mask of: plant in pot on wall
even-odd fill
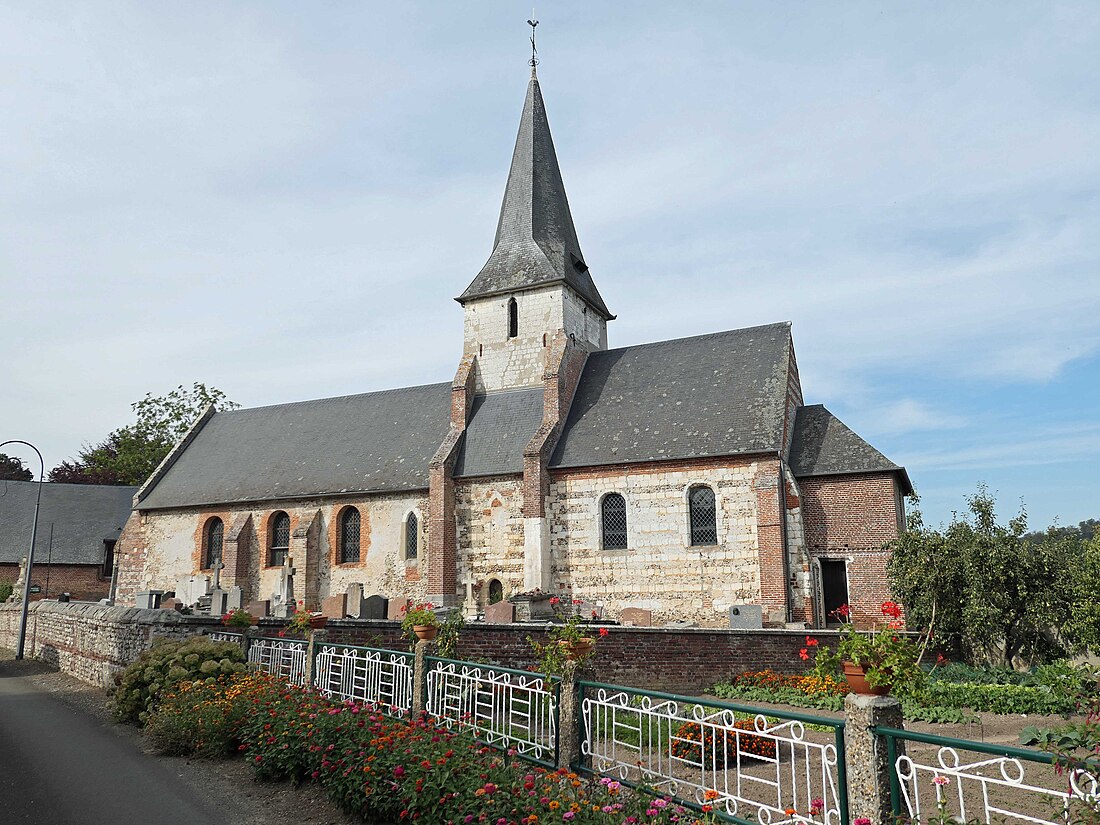
[[[285,633],[296,634],[306,634],[314,630],[326,627],[328,618],[319,613],[312,613],[304,609],[304,602],[299,601],[298,608],[292,615],[285,630],[280,635]]]
[[[810,659],[809,648],[818,648],[813,671],[816,676],[834,676],[841,671],[853,693],[883,695],[892,692],[903,695],[915,692],[923,681],[923,672],[918,664],[924,647],[903,634],[904,623],[901,617],[901,607],[896,602],[886,601],[881,606],[882,615],[888,620],[884,623],[878,623],[869,631],[857,631],[850,622],[843,625],[836,653],[826,646],[819,646],[817,640],[807,636],[807,646],[800,650],[800,656],[804,661]],[[839,617],[847,619],[850,613],[849,607],[844,605],[836,611]]]
[[[434,611],[434,605],[430,603],[422,603],[402,608],[405,615],[402,621],[402,629],[405,634],[420,640],[430,641],[435,639],[439,630],[439,621]]]
[[[222,616],[222,624],[227,627],[244,628],[251,627],[256,624],[256,618],[252,616],[249,612],[241,608],[237,608],[228,612]]]
[[[548,640],[546,644],[541,644],[528,637],[528,642],[532,647],[538,661],[538,670],[548,675],[562,673],[567,662],[585,662],[592,656],[598,639],[608,635],[607,628],[601,628],[594,636],[591,628],[584,624],[578,612],[574,610],[560,623],[552,625],[547,634]],[[552,597],[549,601],[557,617],[562,619],[561,600],[557,597]],[[582,600],[573,600],[573,605],[580,605]]]

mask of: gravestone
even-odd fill
[[[389,599],[386,611],[386,619],[401,621],[405,618],[405,611],[401,608],[406,608],[410,602],[406,599]]]
[[[388,600],[384,597],[380,595],[372,595],[363,600],[361,612],[359,618],[364,619],[384,619],[387,615]]]
[[[210,615],[215,616],[224,616],[228,611],[228,593],[219,587],[210,592],[210,596],[211,600],[210,605]]]
[[[730,605],[729,612],[729,627],[735,629],[763,629],[763,616],[762,607],[758,605],[742,605]]]
[[[555,616],[554,608],[550,603],[551,596],[547,593],[537,592],[533,593],[514,595],[507,600],[516,607],[515,617],[518,622],[552,620]]]
[[[492,624],[506,624],[515,622],[515,606],[507,601],[501,601],[494,604],[488,605],[485,609],[484,613],[486,622]]]
[[[191,585],[191,577],[182,577],[177,580],[176,587],[174,593],[174,597],[182,603],[187,604],[191,603],[190,595]]]
[[[161,607],[161,598],[164,591],[154,590],[138,592],[135,597],[135,603],[136,607],[144,609],[157,609]]]
[[[334,619],[344,619],[347,615],[347,602],[348,598],[346,594],[336,594],[324,598],[322,601],[321,610],[322,615]]]
[[[184,606],[180,600],[176,598],[163,599],[161,603],[161,609],[181,611]]]
[[[227,612],[239,609],[243,606],[243,589],[239,586],[232,586],[228,592],[227,605]]]
[[[258,600],[247,603],[246,609],[249,614],[257,618],[266,617],[270,615],[270,602],[267,600]]]
[[[667,623],[665,627],[676,629],[685,629],[698,627],[698,625],[695,621],[687,619],[680,620],[674,620]]]
[[[363,595],[364,589],[362,583],[353,583],[348,586],[346,594],[346,606],[345,604],[346,615],[355,618],[363,618],[364,608],[364,599]]]
[[[633,607],[629,607],[619,611],[619,621],[623,626],[646,627],[652,626],[652,611],[646,609]]]

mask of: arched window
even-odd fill
[[[360,533],[361,517],[357,508],[349,506],[342,511],[339,521],[339,563],[343,564],[360,562]]]
[[[601,506],[601,520],[603,545],[604,549],[627,549],[627,520],[625,498],[621,495],[614,492],[604,497]]]
[[[416,513],[410,513],[406,519],[404,540],[405,546],[405,554],[406,560],[415,560],[418,558],[419,536],[418,519]]]
[[[489,581],[488,596],[488,602],[490,605],[498,603],[503,600],[503,586],[499,579],[493,579]]]
[[[271,517],[269,532],[269,566],[282,566],[286,564],[289,553],[290,537],[290,517],[284,512],[277,512]]]
[[[514,338],[518,336],[518,305],[515,298],[511,298],[508,303],[508,338]]]
[[[715,494],[709,486],[697,486],[690,489],[688,495],[690,530],[690,545],[695,546],[717,545],[716,511]]]
[[[224,528],[221,518],[214,517],[207,522],[204,534],[205,551],[204,556],[204,569],[212,569],[216,563],[222,560],[223,546],[223,536]]]

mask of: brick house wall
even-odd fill
[[[110,588],[110,577],[103,576],[102,565],[71,565],[52,564],[36,561],[33,568],[31,584],[41,587],[40,593],[30,593],[30,600],[35,601],[45,598],[55,598],[58,594],[68,592],[73,600],[96,601],[108,597]],[[19,578],[20,564],[2,563],[0,567],[0,581],[8,581],[14,583]]]

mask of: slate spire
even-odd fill
[[[457,300],[464,304],[469,300],[563,282],[569,285],[598,313],[608,321],[612,318],[588,271],[576,235],[553,143],[538,79],[533,65],[498,223],[492,254],[477,276]]]

